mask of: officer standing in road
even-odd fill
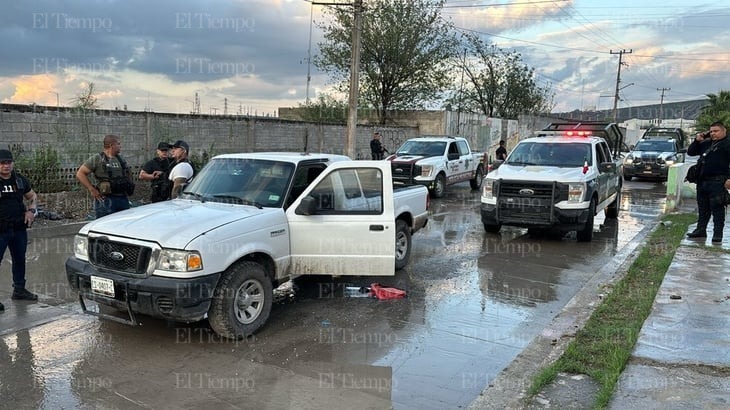
[[[725,205],[726,190],[730,189],[730,141],[726,136],[727,130],[722,122],[717,121],[711,124],[709,132],[697,134],[695,140],[688,146],[687,155],[692,156],[701,155],[697,162],[700,169],[697,185],[698,222],[695,230],[686,235],[690,238],[703,238],[707,236],[706,230],[711,215],[713,220],[713,233],[712,242],[722,242],[725,218]]]
[[[30,184],[28,179],[14,171],[14,165],[12,153],[8,150],[0,149],[0,260],[2,260],[5,250],[9,248],[12,262],[13,291],[10,299],[36,301],[38,297],[26,289],[26,254],[28,238],[26,229],[31,226],[37,214],[37,197]],[[0,311],[4,311],[4,305],[0,302]],[[26,208],[25,201],[30,202]]]
[[[384,159],[384,153],[388,152],[383,145],[381,140],[381,136],[379,132],[374,132],[373,138],[370,142],[371,156],[373,160],[380,160]]]
[[[499,142],[499,146],[496,150],[495,155],[496,153],[496,159],[502,161],[506,160],[507,154],[506,146],[506,142],[504,140],[500,140]]]
[[[139,179],[151,181],[151,190],[150,201],[154,203],[168,199],[171,189],[171,182],[167,177],[172,161],[169,155],[170,145],[166,142],[160,142],[157,147],[156,153],[156,157],[144,164],[139,175]]]

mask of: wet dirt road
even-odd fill
[[[649,228],[664,210],[664,188],[660,183],[635,181],[625,183],[619,220],[603,225],[603,216],[597,218],[593,243],[577,243],[574,236],[533,238],[521,229],[503,229],[501,234],[485,234],[478,215],[479,196],[465,185],[450,188],[445,198],[432,201],[428,227],[414,236],[410,266],[393,277],[332,279],[319,277],[296,281],[292,292],[282,291],[265,328],[243,341],[221,340],[209,332],[205,323],[183,325],[143,317],[143,327],[130,327],[81,314],[73,292],[66,288],[62,262],[71,251],[71,235],[34,239],[29,246],[28,285],[42,296],[39,304],[10,301],[10,262],[7,254],[0,268],[0,297],[7,309],[0,316],[0,408],[184,408],[201,407],[277,409],[348,408],[444,409],[468,406],[491,381],[558,313],[589,278],[613,260],[631,240]],[[347,296],[344,287],[368,285],[373,281],[407,290],[409,298],[389,301]]]

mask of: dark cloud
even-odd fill
[[[208,81],[239,75],[257,75],[268,81],[278,81],[283,76],[301,75],[301,61],[306,59],[309,19],[296,19],[283,15],[276,5],[264,0],[239,2],[219,1],[132,1],[89,2],[73,1],[63,2],[47,1],[15,2],[5,7],[0,22],[0,33],[7,41],[0,44],[0,55],[4,56],[0,75],[5,76],[56,71],[68,68],[99,70],[131,69],[146,73],[160,73],[168,76],[174,81]]]

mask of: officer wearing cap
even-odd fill
[[[5,250],[9,248],[12,262],[13,291],[11,298],[15,300],[38,300],[37,296],[26,289],[26,254],[28,238],[26,229],[32,224],[37,213],[37,197],[30,184],[29,180],[15,171],[12,153],[5,149],[0,149],[0,260],[2,260]],[[4,306],[0,302],[0,311],[4,311]],[[28,200],[28,207],[24,204]]]
[[[168,178],[168,172],[173,161],[169,156],[170,145],[166,142],[160,142],[157,147],[156,153],[156,157],[145,163],[140,171],[139,178],[141,180],[151,181],[151,186],[150,202],[156,202],[164,201],[169,198],[172,184]]]
[[[188,159],[189,151],[189,146],[184,140],[179,140],[172,144],[172,155],[175,162],[173,164],[170,171],[168,179],[173,183],[170,199],[173,199],[178,197],[182,189],[183,185],[190,181],[193,176],[194,172],[193,168]]]

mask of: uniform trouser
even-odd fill
[[[102,201],[96,200],[94,202],[94,206],[96,217],[97,219],[115,212],[125,210],[130,208],[129,199],[124,195],[109,195],[104,197]]]
[[[26,263],[25,262],[28,238],[26,229],[19,229],[9,228],[0,233],[0,261],[5,253],[6,249],[10,250],[12,265],[13,287],[19,289],[25,288]]]
[[[696,230],[705,231],[712,215],[713,223],[714,236],[722,236],[725,219],[725,207],[724,200],[725,196],[724,180],[710,180],[700,181],[697,186],[698,221]]]

